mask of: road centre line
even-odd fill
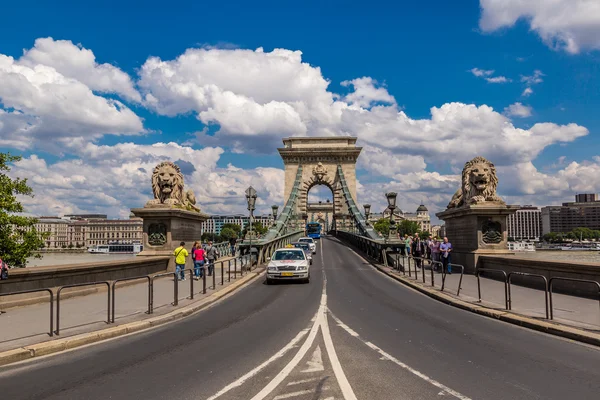
[[[298,364],[306,354],[314,342],[315,339],[322,322],[324,311],[326,304],[326,296],[322,295],[321,302],[318,310],[316,319],[309,333],[307,338],[299,350],[292,359],[261,391],[254,396],[251,400],[262,400],[270,394],[292,371]],[[325,296],[325,300],[322,299]]]
[[[358,400],[343,370],[334,347],[330,331],[326,313],[324,316],[321,327],[326,349],[335,375],[345,400]]]
[[[309,332],[308,328],[300,331],[294,339],[293,339],[285,346],[274,355],[264,362],[258,366],[241,377],[237,380],[226,386],[217,393],[206,400],[214,400],[233,389],[242,385],[249,379],[256,375],[270,364],[283,356],[287,352],[298,344],[303,337]]]
[[[258,393],[250,400],[263,400],[284,381],[304,357],[312,346],[320,328],[323,336],[328,356],[331,362],[337,380],[345,400],[355,400],[357,399],[344,373],[334,348],[327,320],[327,302],[326,285],[327,281],[323,265],[323,285],[321,298],[319,307],[315,315],[311,321],[314,321],[306,339],[298,351],[286,366]],[[271,363],[282,356],[297,343],[306,334],[307,328],[298,334],[290,343],[269,359],[234,382],[228,385],[216,394],[206,400],[214,400],[231,390],[243,384]],[[324,265],[322,249],[322,241],[321,243],[321,256],[322,264]]]
[[[448,387],[413,368],[409,366],[383,350],[374,344],[362,338],[352,330],[331,312],[331,310],[328,310],[331,316],[338,326],[347,331],[350,335],[355,337],[367,346],[378,353],[386,359],[393,362],[399,366],[436,387],[440,389],[445,393],[455,397],[461,400],[473,400],[468,397]]]

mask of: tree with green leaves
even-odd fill
[[[238,236],[237,232],[232,229],[233,228],[227,227],[223,227],[221,230],[220,236],[223,241],[228,241],[232,238],[237,238]]]
[[[386,238],[389,234],[390,228],[390,220],[387,218],[381,218],[373,225],[373,229],[379,233]]]
[[[431,233],[427,231],[422,231],[424,232],[419,232],[420,234],[421,239],[425,240],[431,238]]]
[[[20,215],[25,210],[16,196],[28,196],[33,197],[33,191],[27,184],[27,180],[18,177],[13,179],[6,174],[10,171],[9,164],[19,161],[21,157],[11,155],[7,153],[0,153],[0,258],[11,267],[25,267],[27,258],[34,256],[41,258],[37,251],[44,247],[44,239],[49,235],[36,231],[35,226],[37,219]]]
[[[406,233],[410,236],[412,236],[416,233],[420,233],[420,227],[418,223],[414,221],[404,220],[402,220],[398,225],[398,230],[399,234],[403,237]]]
[[[253,222],[252,224],[253,232],[256,234],[264,235],[268,232],[269,228],[263,225],[262,222]],[[243,235],[245,236],[248,232],[250,227],[246,226],[243,231]]]
[[[222,226],[222,230],[221,232],[225,229],[231,229],[236,233],[236,237],[238,237],[240,236],[242,231],[242,227],[240,225],[232,223],[227,223]],[[221,235],[223,236],[222,232]]]

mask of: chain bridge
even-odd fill
[[[247,253],[251,248],[258,252],[256,261],[260,263],[276,249],[294,241],[304,235],[306,224],[311,213],[319,211],[327,215],[328,231],[366,250],[377,258],[386,259],[383,252],[395,244],[378,235],[357,206],[356,183],[356,163],[362,149],[356,146],[357,137],[292,137],[283,140],[284,147],[277,149],[285,165],[284,207],[265,236],[259,239],[253,238],[246,240],[239,245],[243,253]],[[317,185],[323,185],[331,190],[333,199],[331,203],[312,204],[308,202],[308,192]]]

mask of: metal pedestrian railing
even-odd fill
[[[107,289],[106,299],[107,303],[107,317],[105,321],[108,324],[115,323],[119,297],[117,293],[117,288],[121,287],[121,283],[147,279],[147,295],[146,314],[153,314],[155,309],[155,280],[162,277],[171,276],[173,280],[173,306],[177,306],[179,302],[179,277],[182,272],[185,276],[189,274],[190,281],[189,285],[190,293],[186,298],[193,300],[196,293],[194,282],[195,268],[191,267],[175,272],[170,272],[138,276],[119,279],[112,281],[99,281],[67,285],[56,288],[47,288],[27,290],[4,293],[0,293],[0,297],[41,292],[47,292],[49,296],[49,329],[47,333],[49,336],[60,335],[62,306],[65,289],[102,285],[106,285]],[[250,254],[230,259],[215,262],[212,275],[212,285],[209,289],[216,290],[218,284],[225,285],[225,271],[227,267],[227,282],[231,282],[233,272],[233,279],[243,276],[245,271],[250,272],[254,266],[250,264]],[[207,294],[207,263],[202,267],[202,290],[197,293]],[[219,280],[217,267],[221,269]],[[53,310],[56,302],[56,314]],[[1,314],[7,312],[0,309]]]
[[[150,276],[146,275],[142,276],[118,279],[112,282],[112,313],[111,322],[113,323],[115,322],[116,308],[116,287],[117,283],[138,280],[143,279],[147,279],[148,283],[148,294],[147,309],[146,313],[151,315],[152,309],[151,311],[152,293],[152,282]]]
[[[457,294],[455,295],[459,296],[461,291],[463,278],[465,269],[463,265],[451,263],[447,264],[453,268],[460,268],[461,272],[458,285]],[[436,261],[433,263],[439,263],[441,267],[442,278],[442,282],[441,291],[444,291],[446,279],[446,275],[448,274],[447,270],[444,267],[442,262]]]
[[[57,290],[56,303],[56,327],[55,334],[59,336],[60,330],[60,297],[62,290],[69,288],[89,286],[106,285],[107,287],[107,318],[106,323],[109,324],[111,323],[111,300],[110,281],[97,281],[99,282],[82,283],[78,284],[74,284],[62,286]]]
[[[167,273],[162,273],[151,276],[150,281],[151,288],[150,305],[150,313],[153,313],[154,307],[154,280],[157,278],[167,276],[174,276],[174,286],[173,290],[174,294],[174,300],[171,304],[174,306],[178,306],[178,277],[176,272],[165,272]]]
[[[504,278],[504,284],[505,288],[504,292],[505,302],[505,309],[507,310],[509,309],[508,294],[508,278],[506,272],[502,270],[496,269],[481,268],[477,268],[476,272],[478,292],[478,302],[480,303],[482,302],[481,289],[480,280],[480,276],[481,272],[498,273],[502,274]]]
[[[52,337],[54,335],[53,326],[54,317],[53,316],[54,294],[51,289],[47,288],[41,289],[36,289],[20,291],[5,293],[0,294],[0,297],[15,295],[32,293],[41,292],[48,292],[50,295],[50,327],[48,335]]]
[[[594,284],[598,287],[599,307],[600,305],[600,284],[598,281],[582,279],[572,278],[556,277],[552,277],[549,281],[548,285],[549,297],[549,303],[550,319],[553,320],[553,283],[558,280],[562,281],[566,281],[584,283]]]
[[[508,310],[512,310],[511,282],[512,276],[523,276],[536,277],[541,278],[544,282],[545,287],[544,288],[545,305],[546,319],[549,319],[548,288],[548,281],[546,277],[542,275],[538,274],[525,273],[521,272],[510,272],[507,279],[508,285]]]

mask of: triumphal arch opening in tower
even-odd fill
[[[324,222],[326,227],[334,219],[339,223],[351,218],[347,196],[351,196],[356,204],[356,162],[362,149],[356,146],[357,137],[333,136],[335,137],[292,137],[283,139],[284,147],[278,149],[285,165],[285,176],[284,205],[296,189],[296,199],[293,213],[298,219],[302,218],[314,221]],[[308,192],[317,185],[324,185],[332,191],[332,203],[309,203]]]

